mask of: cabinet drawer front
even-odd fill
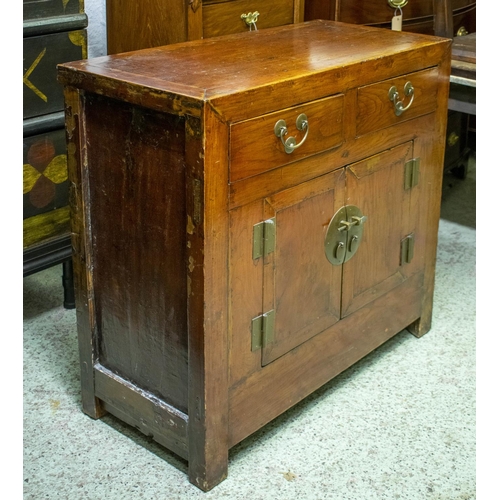
[[[358,136],[393,125],[405,120],[412,119],[436,110],[437,103],[438,81],[439,76],[437,67],[427,70],[417,72],[363,87],[358,89],[358,99],[356,121],[356,130]],[[404,90],[409,81],[414,90],[413,102],[411,96],[406,95]],[[401,107],[408,108],[399,115],[395,111],[396,102],[400,103]],[[398,96],[392,102],[389,95],[392,87],[398,92]]]
[[[56,33],[48,35],[30,37],[23,39],[23,118],[26,119],[64,110],[63,87],[57,81],[57,64],[65,62],[79,60],[87,57],[86,46],[87,35],[85,29],[76,31]]]
[[[23,20],[36,19],[60,16],[67,16],[72,14],[83,13],[84,11],[84,6],[82,0],[67,0],[63,1],[59,0],[23,0]]]
[[[343,121],[344,95],[338,95],[273,113],[246,121],[236,123],[231,126],[230,153],[230,181],[234,182],[272,169],[341,145],[343,141]],[[275,134],[275,126],[282,119],[286,125],[287,133],[282,137],[286,141],[290,136],[296,140],[296,147],[293,152],[287,153],[281,138]],[[297,130],[296,121],[301,114],[306,114],[308,125],[307,136],[305,131]]]
[[[69,183],[68,179],[65,129],[45,133],[23,138],[23,219],[48,212],[67,206],[69,201]]]
[[[274,2],[270,2],[267,0],[235,0],[227,2],[209,4],[203,7],[203,33],[205,38],[248,31],[250,28],[241,17],[242,14],[258,11],[259,15],[256,25],[258,29],[279,26],[293,23],[294,17],[294,0],[278,0]]]

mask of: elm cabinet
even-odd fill
[[[225,0],[143,0],[139,3],[135,0],[107,0],[106,7],[107,46],[109,55],[117,53],[198,39],[237,33],[246,31],[263,29],[300,22],[304,19],[304,0]]]
[[[390,5],[389,0],[378,0],[366,2],[360,2],[356,0],[306,0],[304,16],[305,21],[316,19],[329,19],[348,23],[363,24],[378,27],[391,28],[391,21],[396,9]],[[393,4],[402,5],[403,21],[403,30],[431,35],[436,34],[435,11],[439,3],[432,0],[409,0],[405,2],[397,0]],[[452,17],[453,33],[457,35],[469,32],[476,32],[476,2],[472,0],[447,0],[452,10]]]
[[[188,460],[190,481],[207,491],[227,476],[229,449],[406,327],[418,337],[430,329],[446,123],[451,41],[442,38],[326,21],[315,21],[59,65],[59,80],[65,85],[68,162],[70,167],[75,278],[84,411],[96,419],[108,411]]]

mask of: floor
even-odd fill
[[[187,463],[109,415],[96,422],[81,412],[75,312],[62,307],[61,269],[56,267],[24,279],[24,462],[24,499],[116,500],[155,499],[303,500],[307,499],[364,500],[378,499],[439,500],[476,499],[476,283],[475,160],[465,181],[445,173],[438,248],[433,328],[427,335],[418,340],[404,330],[374,352],[230,451],[229,477],[205,495],[187,481]]]

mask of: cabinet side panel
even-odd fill
[[[187,345],[185,239],[185,212],[184,123],[180,118],[88,94],[86,104],[90,213],[92,239],[99,361],[103,366],[182,411],[187,412]]]

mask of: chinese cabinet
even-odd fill
[[[437,37],[327,21],[313,21],[59,65],[59,79],[65,86],[68,160],[71,175],[74,263],[84,411],[96,419],[108,411],[188,460],[190,481],[207,491],[227,476],[229,449],[405,328],[419,337],[430,330],[446,124],[451,41]]]

